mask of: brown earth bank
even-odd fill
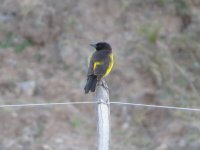
[[[0,104],[11,104],[88,101],[93,101],[93,94],[85,95],[83,89],[86,80],[87,66],[87,58],[92,49],[88,44],[100,41],[107,41],[112,45],[115,58],[115,65],[110,75],[106,79],[110,89],[110,101],[115,101],[184,107],[199,107],[200,79],[200,2],[196,0],[104,0],[56,0],[0,0]],[[91,105],[75,106],[68,106],[43,107],[35,108],[31,107],[25,108],[0,108],[0,150],[85,150],[96,148],[96,128],[95,107]],[[120,150],[125,149],[140,150],[200,150],[199,132],[200,133],[198,112],[135,107],[116,106],[111,105],[111,125],[112,129],[111,144],[111,149]]]

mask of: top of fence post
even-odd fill
[[[97,108],[97,123],[98,141],[98,150],[109,150],[110,136],[110,109],[109,94],[108,87],[104,79],[100,79],[102,80],[98,81],[95,93],[95,101],[98,103]]]

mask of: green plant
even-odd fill
[[[27,17],[31,12],[33,12],[36,7],[37,6],[41,4],[42,3],[38,0],[33,0],[35,1],[31,1],[23,2],[21,5],[20,12],[23,18]]]
[[[143,36],[147,38],[150,43],[155,44],[157,41],[160,34],[161,28],[159,25],[155,25],[151,24],[151,25],[148,24],[143,26],[140,28],[140,30]]]
[[[17,35],[16,35],[13,33],[8,33],[5,39],[1,41],[0,42],[0,47],[3,48],[14,48],[15,52],[18,53],[22,52],[23,51],[28,47],[32,45],[32,42],[30,40],[24,39],[22,41],[18,42],[15,41],[16,38],[18,38]]]
[[[73,118],[70,122],[73,127],[76,128],[80,127],[81,125],[81,120],[78,118]]]
[[[120,0],[122,12],[127,10],[130,5],[131,5],[132,1],[133,0]]]
[[[13,33],[8,33],[6,37],[3,41],[0,41],[0,47],[2,48],[6,48],[13,47],[14,46],[13,41]]]
[[[71,66],[69,64],[63,63],[63,70],[65,71],[69,71],[69,70]]]
[[[175,1],[176,0],[155,0],[155,3],[161,6],[167,5]]]
[[[190,9],[189,10],[189,6],[186,0],[173,0],[172,3],[174,3],[174,4],[176,8],[176,9],[180,15],[184,15],[188,14]]]
[[[36,133],[35,134],[35,138],[37,138],[41,136],[42,135],[45,128],[44,122],[38,121],[37,124]]]
[[[164,6],[166,2],[166,0],[156,0],[156,3],[162,6]]]
[[[29,40],[24,40],[23,42],[19,44],[15,44],[14,46],[16,54],[17,53],[19,53],[23,51],[28,47],[32,45],[32,42]]]

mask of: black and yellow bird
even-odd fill
[[[114,62],[114,60],[111,46],[108,43],[104,42],[100,42],[96,44],[89,44],[97,50],[91,54],[88,59],[88,67],[87,82],[84,89],[86,94],[87,93],[90,92],[88,91],[94,92],[96,87],[97,81],[104,77],[108,75],[112,69]]]

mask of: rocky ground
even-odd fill
[[[83,0],[33,0],[0,0],[0,104],[17,104],[51,102],[86,101],[93,101],[93,94],[85,95],[83,89],[86,80],[87,64],[87,58],[92,49],[88,44],[100,41],[107,41],[112,45],[115,56],[115,63],[113,71],[107,79],[110,90],[110,101],[117,101],[185,107],[199,107],[200,79],[200,2],[196,0],[120,0]],[[84,106],[62,106],[31,108],[0,108],[0,150],[83,150],[96,148],[95,107],[92,105]],[[200,150],[200,142],[199,137],[200,133],[198,112],[119,106],[111,105],[112,138],[111,149],[119,150],[123,149],[142,150]]]

